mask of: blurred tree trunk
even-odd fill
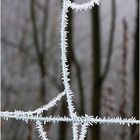
[[[121,73],[122,77],[121,75],[122,79],[121,77],[122,93],[122,98],[121,96],[122,100],[119,108],[119,112],[118,112],[121,117],[124,118],[128,118],[128,114],[126,110],[127,104],[128,88],[128,78],[127,80],[128,76],[127,69],[128,64],[127,59],[128,61],[128,25],[126,20],[125,19],[124,17],[123,22],[123,39],[122,54],[122,69]],[[123,127],[122,125],[121,135],[120,133],[120,138],[123,140],[125,140],[128,132],[128,128],[125,124]]]
[[[133,109],[133,116],[137,118],[135,119],[139,119],[139,9],[138,4],[139,6],[139,0],[137,0],[137,13],[136,22],[135,33],[135,37],[134,52],[134,64],[133,62],[134,66],[134,99],[133,104],[134,102]],[[137,125],[138,126],[133,126],[132,129],[132,135],[134,140],[138,140],[139,138],[139,131],[138,133],[139,126]]]
[[[103,83],[104,82],[105,82],[107,76],[110,69],[111,59],[113,50],[113,46],[115,31],[116,12],[116,5],[115,0],[114,0],[112,1],[111,2],[111,19],[109,39],[108,46],[107,58],[105,66],[103,73],[101,73],[101,58],[102,60],[101,53],[101,46],[100,29],[100,15],[99,6],[95,6],[92,11],[92,22],[93,30],[92,28],[93,37],[92,44],[93,44],[92,48],[93,60],[92,66],[93,76],[93,87],[92,85],[93,90],[92,95],[93,93],[93,97],[92,102],[93,100],[92,107],[92,114],[95,116],[99,116],[100,114],[100,102],[101,94]],[[100,125],[98,124],[96,125],[94,125],[92,129],[92,135],[91,139],[99,140],[100,138]]]
[[[93,32],[92,30],[93,34],[93,45],[92,49],[93,55],[93,63],[92,67],[93,73],[93,90],[92,109],[93,107],[92,112],[92,114],[95,116],[99,116],[100,103],[101,87],[101,79],[100,75],[101,71],[101,59],[100,55],[101,51],[100,38],[100,31],[99,14],[99,7],[97,6],[95,6],[92,11],[92,18]],[[92,138],[90,139],[99,140],[99,125],[94,125],[92,129]]]
[[[64,122],[60,122],[59,125],[58,132],[59,130],[58,136],[58,140],[66,140],[67,138],[67,132],[68,124]],[[66,116],[68,113],[67,108],[66,99],[62,99],[61,111],[60,109],[61,113],[60,112],[61,116]]]
[[[32,32],[34,47],[36,55],[37,62],[40,76],[40,89],[39,100],[39,104],[43,105],[46,104],[46,85],[45,83],[46,79],[45,79],[47,75],[46,68],[47,70],[46,59],[46,50],[47,46],[46,37],[47,21],[49,9],[49,3],[50,1],[48,0],[43,3],[44,4],[43,7],[41,2],[41,7],[38,9],[41,10],[43,14],[42,15],[42,19],[40,23],[41,23],[39,26],[37,18],[38,20],[37,14],[38,10],[37,7],[39,3],[38,4],[36,0],[30,0],[30,12],[32,27]],[[50,125],[44,125],[44,129],[48,132],[51,125],[51,123],[48,124]],[[47,112],[45,110],[42,115],[44,118],[47,114]],[[55,110],[52,110],[51,113],[54,114]]]
[[[33,127],[31,123],[29,122],[28,126],[27,124],[28,128],[29,132],[28,131],[27,140],[33,140],[32,133],[32,131]]]
[[[44,67],[44,61],[43,57],[44,58],[41,53],[40,47],[39,36],[39,32],[37,27],[37,23],[35,9],[35,0],[30,0],[30,10],[31,16],[32,26],[33,36],[33,40],[35,48],[36,55],[38,62],[38,64],[40,72],[40,82],[41,80],[40,87],[40,98],[41,104],[44,104],[45,100],[45,89],[44,78],[45,74]]]
[[[39,35],[40,31],[38,29],[37,25],[36,8],[36,0],[30,0],[30,10],[32,26],[33,36],[33,40],[35,48],[35,49],[37,60],[38,65],[40,73],[40,102],[41,104],[45,104],[46,92],[45,78],[46,74],[46,67],[45,62],[46,54],[45,49],[46,51],[46,32],[47,20],[48,8],[49,6],[48,2],[45,2],[45,6],[42,9],[43,13],[43,17],[41,29],[41,40],[39,39],[40,37],[40,33]]]

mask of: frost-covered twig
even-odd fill
[[[49,140],[47,137],[46,133],[43,129],[43,127],[40,121],[36,121],[36,127],[39,133],[39,137],[43,139],[44,140]]]
[[[37,109],[34,111],[30,112],[31,114],[36,113],[40,114],[41,113],[45,110],[46,112],[49,108],[50,109],[55,106],[57,105],[58,101],[60,101],[62,97],[66,94],[65,91],[59,94],[55,97],[54,96],[54,100],[53,98],[47,105],[42,106],[42,107]]]
[[[100,0],[92,0],[88,2],[85,2],[81,4],[77,4],[72,2],[69,0],[67,0],[67,6],[71,8],[76,10],[76,11],[80,10],[79,11],[91,9],[93,8],[95,4],[98,5],[100,4]]]
[[[70,116],[74,116],[74,106],[72,102],[72,98],[73,94],[70,88],[70,84],[69,83],[70,79],[68,78],[69,74],[68,65],[65,63],[67,63],[66,52],[66,48],[68,47],[67,44],[67,31],[65,30],[67,26],[68,22],[67,24],[68,19],[66,18],[68,18],[67,13],[68,12],[67,1],[65,0],[63,0],[62,18],[61,25],[61,53],[62,69],[62,77],[64,85],[67,98],[68,106],[70,114]]]
[[[4,111],[6,112],[0,112],[0,114],[3,113],[5,113],[9,115],[10,117],[10,115],[14,115],[17,116],[15,115],[19,116],[17,115],[24,116],[33,116],[31,115],[38,113],[36,114],[40,114],[44,112],[42,111],[46,111],[53,107],[57,105],[58,101],[60,101],[63,96],[65,95],[65,91],[59,94],[55,97],[47,104],[33,111],[28,110],[30,111],[27,111],[23,112],[25,111],[20,111],[16,110],[13,112]]]
[[[68,64],[67,66],[66,62],[67,64],[66,51],[67,46],[68,48],[67,41],[67,31],[65,30],[67,26],[68,22],[67,24],[68,19],[66,18],[68,18],[67,14],[68,10],[68,2],[67,0],[63,0],[62,18],[61,25],[61,32],[60,30],[61,34],[61,53],[62,69],[62,77],[63,81],[66,94],[68,105],[70,116],[70,117],[74,117],[76,116],[76,112],[74,112],[74,106],[72,100],[72,98],[73,94],[71,88],[70,90],[70,85],[69,83],[70,79],[68,78],[69,74]],[[76,125],[73,122],[72,126],[73,125],[72,127],[73,131],[73,138],[75,140],[77,139],[77,136],[76,131],[73,130],[76,130],[78,129]]]
[[[46,111],[56,105],[57,105],[57,102],[61,100],[61,99],[65,94],[65,92],[63,92],[59,94],[52,100],[46,105],[40,108],[35,110],[36,111],[30,112],[31,114],[38,113],[36,114],[41,116],[39,117],[41,117],[44,110]],[[36,123],[37,129],[39,133],[41,138],[44,140],[49,140],[47,137],[47,135],[45,131],[43,130],[43,126],[42,122],[37,120]],[[44,123],[45,125],[45,120]]]

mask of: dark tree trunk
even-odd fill
[[[137,7],[137,13],[136,22],[135,35],[134,54],[134,99],[133,112],[133,116],[137,118],[135,119],[139,119],[139,8]],[[138,140],[139,138],[139,131],[138,133],[139,129],[138,131],[139,126],[137,125],[138,126],[133,126],[132,129],[132,135],[134,140]],[[137,6],[139,5],[139,0],[137,0]]]
[[[58,140],[66,140],[67,138],[67,132],[68,124],[64,122],[60,122],[59,127],[59,133]],[[66,116],[68,113],[67,109],[66,100],[63,99],[62,102],[61,110],[61,114],[62,116]]]
[[[40,60],[41,58],[39,66],[40,68],[40,77],[41,75],[40,80],[41,80],[40,87],[40,93],[41,91],[40,98],[41,104],[45,104],[46,92],[46,88],[45,81],[46,71],[44,70],[46,70],[44,61],[45,61],[43,57],[43,55],[39,57],[41,57]]]
[[[136,118],[139,119],[139,114],[138,107],[139,109],[138,105],[138,101],[139,97],[138,99],[139,95],[139,16],[138,12],[139,13],[137,9],[137,16],[136,23],[135,38],[135,43],[134,58],[134,79],[135,85],[134,83],[135,88],[134,86],[135,96],[135,100],[134,104],[135,102],[134,109],[134,113]]]
[[[99,10],[98,6],[95,6],[92,11],[92,17],[93,33],[93,45],[92,49],[93,47],[92,53],[93,51],[93,63],[92,67],[93,73],[93,96],[92,109],[93,107],[92,112],[92,114],[95,116],[99,116],[100,112],[99,113],[100,103],[101,87],[101,79],[100,75],[101,69],[100,71],[101,66],[100,65],[101,62],[100,57],[101,59],[100,55],[101,51],[100,40],[100,31],[99,14]],[[94,125],[92,129],[92,138],[90,139],[94,140],[92,139],[96,140],[99,140],[99,125]]]
[[[92,22],[93,30],[92,28],[93,36],[93,40],[92,44],[93,44],[92,50],[93,54],[93,62],[92,66],[93,76],[93,102],[92,106],[93,108],[92,112],[94,116],[99,116],[100,114],[100,102],[102,87],[104,81],[105,83],[105,80],[108,74],[110,68],[111,60],[113,49],[114,36],[115,32],[115,27],[116,11],[116,7],[115,0],[113,0],[112,3],[112,7],[111,12],[112,10],[111,17],[110,32],[108,45],[108,49],[107,58],[105,66],[104,71],[105,72],[101,73],[101,46],[100,41],[101,43],[100,34],[100,20],[99,7],[97,6],[94,7],[92,11]],[[99,135],[100,125],[95,125],[94,127],[93,125],[92,135],[92,139],[98,140],[100,139]]]

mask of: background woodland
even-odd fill
[[[100,6],[87,11],[77,12],[70,9],[68,14],[69,18],[68,29],[68,44],[69,46],[67,52],[72,89],[74,92],[74,103],[79,114],[82,115],[86,114],[103,117],[114,117],[119,116],[129,118],[133,116],[139,119],[139,104],[139,45],[138,30],[139,32],[138,17],[138,0],[107,0],[109,1],[102,0]],[[63,91],[63,87],[61,77],[60,40],[60,23],[61,17],[62,1],[52,0],[2,0],[1,27],[1,62],[2,66],[1,73],[1,79],[2,91],[1,95],[2,101],[2,110],[14,111],[15,110],[33,110],[48,102],[59,93]],[[116,125],[102,125],[95,125],[88,130],[88,135],[87,140],[138,140],[138,126],[129,127]],[[33,123],[26,124],[22,122],[14,120],[10,120],[6,122],[2,120],[2,140],[35,140],[39,139]],[[47,131],[50,138],[54,140],[71,140],[71,124],[65,123],[61,123],[55,124],[49,123],[44,126]],[[64,97],[63,100],[56,108],[46,113],[46,115],[53,115],[68,116],[68,112],[66,100]],[[84,1],[77,0],[76,3],[83,3]]]

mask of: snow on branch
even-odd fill
[[[64,91],[51,100],[49,103],[33,111],[25,111],[27,112],[22,111],[18,111],[10,112],[6,111],[4,112],[0,112],[0,118],[2,118],[6,120],[10,119],[14,119],[24,121],[28,124],[28,121],[33,121],[36,123],[36,127],[39,133],[40,138],[43,140],[48,140],[46,133],[43,128],[43,124],[45,124],[48,122],[56,123],[57,122],[65,122],[72,123],[73,139],[74,140],[78,140],[78,139],[82,140],[86,137],[87,131],[89,125],[93,125],[98,123],[101,124],[103,123],[108,124],[118,124],[122,125],[126,124],[129,126],[135,124],[140,124],[140,120],[137,120],[133,117],[128,119],[124,118],[117,117],[115,118],[104,118],[89,116],[88,115],[82,116],[77,116],[73,102],[73,93],[70,87],[69,83],[70,79],[68,78],[69,74],[69,69],[68,69],[66,53],[66,48],[68,47],[67,40],[67,32],[66,30],[68,22],[68,17],[67,13],[69,8],[75,9],[76,11],[81,10],[79,11],[84,10],[91,9],[95,4],[98,5],[100,4],[100,0],[92,0],[89,2],[81,4],[72,3],[70,0],[63,0],[63,5],[61,19],[61,45],[60,43],[61,53],[62,73],[62,78],[64,86]],[[62,97],[64,96],[66,95],[68,105],[69,113],[69,117],[64,117],[56,116],[52,117],[52,116],[47,117],[49,116],[42,117],[43,111],[47,111],[53,107],[56,106],[59,101],[61,101]],[[79,133],[78,130],[78,126],[81,126],[81,130]]]

